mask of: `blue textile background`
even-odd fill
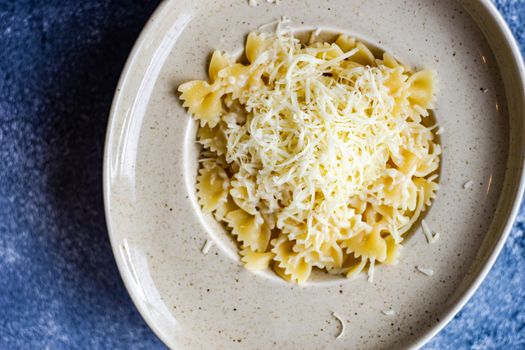
[[[159,1],[115,0],[68,1],[52,0],[0,0],[0,349],[162,349],[163,345],[147,327],[132,304],[121,281],[112,256],[105,226],[102,198],[101,169],[105,129],[113,93],[126,58],[139,32]],[[525,349],[525,208],[523,208],[505,248],[488,277],[468,304],[444,330],[427,345],[425,349]],[[497,4],[524,50],[525,46],[525,0],[496,0]]]

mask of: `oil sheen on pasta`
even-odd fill
[[[197,138],[203,147],[197,184],[197,195],[203,211],[211,213],[228,228],[239,243],[239,251],[246,268],[253,270],[271,269],[284,279],[298,283],[309,280],[313,267],[352,278],[363,271],[373,274],[375,264],[396,264],[404,235],[430,203],[439,187],[436,182],[441,150],[435,139],[433,128],[423,125],[434,102],[436,74],[433,70],[413,71],[398,62],[388,53],[376,58],[365,44],[345,35],[340,35],[335,42],[303,44],[290,33],[249,33],[245,48],[246,63],[240,63],[220,51],[214,51],[209,67],[209,81],[190,81],[179,86],[184,105],[200,123]]]

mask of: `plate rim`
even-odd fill
[[[123,68],[113,97],[106,129],[103,157],[103,168],[102,179],[104,210],[106,225],[113,255],[121,278],[125,286],[126,290],[138,312],[151,330],[168,348],[172,348],[169,339],[156,326],[146,307],[139,297],[131,281],[128,269],[120,254],[116,239],[116,234],[112,228],[110,209],[111,187],[111,166],[110,162],[111,142],[114,136],[114,130],[112,126],[117,119],[117,106],[123,95],[123,88],[140,50],[156,23],[157,18],[162,18],[163,14],[171,0],[162,0],[147,21],[137,38]],[[512,205],[507,214],[503,228],[497,231],[501,232],[497,244],[493,247],[476,276],[465,290],[448,309],[440,320],[433,325],[430,329],[423,333],[409,346],[415,350],[426,344],[446,326],[468,302],[488,275],[508,238],[510,232],[514,224],[522,201],[525,188],[525,158],[522,158],[518,188],[512,200]],[[494,20],[497,28],[501,33],[512,54],[512,61],[516,66],[519,73],[519,80],[525,92],[525,64],[520,49],[516,40],[503,16],[491,0],[475,0],[474,5],[483,8]]]

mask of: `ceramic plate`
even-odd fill
[[[466,301],[487,273],[504,241],[516,212],[523,189],[524,123],[523,65],[517,47],[499,14],[488,1],[441,1],[397,0],[369,1],[331,0],[283,0],[277,5],[261,0],[255,8],[243,0],[220,1],[176,0],[163,2],[142,33],[130,57],[115,96],[107,135],[104,182],[107,221],[116,260],[131,297],[150,326],[169,347],[176,349],[382,349],[418,347],[445,325]],[[437,243],[428,245],[418,226],[406,243],[398,266],[377,268],[373,283],[366,282],[365,276],[353,281],[342,279],[311,283],[302,287],[285,283],[267,274],[254,274],[243,268],[224,231],[208,216],[201,214],[195,195],[198,147],[195,142],[196,124],[181,105],[175,90],[181,82],[205,78],[210,53],[216,48],[236,53],[242,49],[248,32],[283,16],[290,17],[296,29],[323,29],[351,34],[387,51],[411,66],[433,68],[438,71],[440,91],[435,116],[445,131],[440,137],[443,149],[440,191],[426,218],[430,227],[442,235]],[[340,323],[331,315],[334,311],[342,316],[346,331],[339,339]],[[206,256],[200,251],[207,239],[216,244]],[[429,277],[417,271],[417,265],[432,268],[434,275]],[[387,309],[395,310],[395,315],[382,314]]]

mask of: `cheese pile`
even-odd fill
[[[246,64],[238,63],[220,51],[214,52],[209,67],[210,81],[192,81],[179,86],[184,106],[201,122],[197,137],[203,148],[197,186],[198,198],[205,212],[213,212],[217,219],[225,223],[239,242],[242,260],[252,271],[270,267],[283,278],[301,283],[308,279],[313,267],[352,277],[368,267],[370,281],[376,263],[395,264],[403,237],[435,195],[440,148],[435,141],[432,129],[422,124],[434,102],[436,73],[431,70],[413,72],[386,53],[378,60],[365,44],[345,35],[340,35],[335,42],[303,44],[290,33],[271,34],[249,33],[245,50]]]

